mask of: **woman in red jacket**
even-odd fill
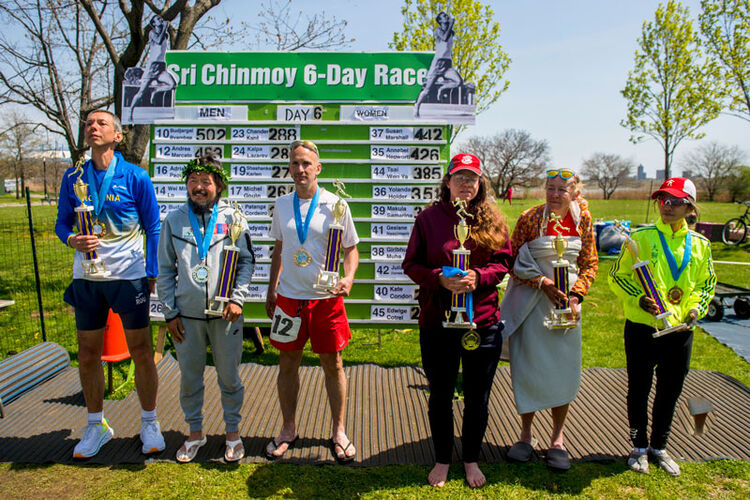
[[[464,411],[462,433],[463,457],[466,480],[472,488],[485,484],[485,478],[477,464],[480,449],[487,423],[489,396],[502,346],[502,325],[499,321],[497,286],[511,267],[513,261],[508,228],[493,199],[488,196],[489,189],[481,170],[480,160],[475,155],[459,154],[450,161],[448,174],[443,177],[439,200],[421,212],[416,219],[402,266],[405,272],[419,287],[420,314],[419,319],[422,362],[429,385],[429,417],[437,462],[427,478],[432,486],[442,487],[445,483],[452,458],[453,440],[453,397],[460,362],[463,362]],[[467,330],[442,327],[451,305],[452,294],[471,292],[473,301],[473,318],[478,336],[478,347],[461,341]],[[470,252],[470,268],[465,276],[446,277],[443,273],[443,266],[453,266],[452,251],[460,246],[453,229],[459,222],[459,208],[452,203],[458,198],[466,202],[467,223],[471,225],[471,235],[464,245]]]

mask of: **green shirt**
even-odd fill
[[[684,321],[691,309],[697,310],[698,318],[705,316],[710,302],[714,294],[716,279],[714,272],[709,240],[700,234],[690,230],[684,220],[678,231],[673,231],[671,226],[659,219],[656,224],[636,229],[631,234],[632,239],[639,245],[639,261],[648,261],[654,276],[655,285],[660,291],[665,308],[674,314],[667,319],[672,326]],[[623,302],[625,316],[629,321],[650,325],[654,325],[654,317],[639,307],[639,298],[645,294],[632,268],[636,262],[624,243],[618,259],[609,272],[608,279],[610,287]],[[677,281],[673,279],[659,235],[660,231],[663,235],[673,254],[678,267],[682,264],[687,233],[691,233],[692,249],[690,260]],[[675,286],[679,287],[684,293],[679,304],[672,304],[668,299],[668,291]]]

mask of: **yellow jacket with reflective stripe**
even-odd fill
[[[714,272],[709,240],[695,231],[691,231],[683,219],[681,227],[674,233],[669,224],[665,224],[660,218],[656,224],[636,229],[631,233],[631,237],[638,243],[640,260],[649,261],[657,288],[659,288],[665,308],[674,314],[667,319],[673,325],[683,322],[692,308],[698,312],[698,318],[705,316],[710,302],[714,294],[716,279]],[[654,325],[654,317],[639,307],[639,300],[644,293],[632,267],[636,262],[624,244],[618,259],[609,272],[608,280],[610,287],[623,302],[625,316],[629,321],[650,325]],[[677,266],[681,266],[685,248],[685,236],[690,232],[692,241],[691,259],[676,282],[673,278],[659,236],[659,231],[663,234],[668,245],[674,255]],[[676,285],[685,292],[679,304],[669,303],[667,292]]]

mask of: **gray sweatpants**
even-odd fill
[[[243,320],[241,315],[238,320],[231,324],[222,319],[204,321],[181,318],[185,333],[183,342],[174,344],[181,372],[180,403],[191,432],[202,430],[204,391],[204,370],[206,362],[207,348],[206,340],[210,341],[221,396],[226,432],[237,432],[241,418],[240,412],[244,397],[244,388],[238,372],[238,367],[241,360],[243,335]]]

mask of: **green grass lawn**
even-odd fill
[[[143,466],[84,466],[0,464],[0,487],[4,498],[58,497],[69,498],[156,498],[199,497],[206,498],[247,496],[262,498],[538,498],[556,497],[746,498],[750,489],[750,463],[734,461],[682,464],[683,475],[675,480],[658,470],[646,477],[629,471],[622,460],[603,463],[579,463],[566,474],[552,474],[540,462],[521,466],[510,464],[482,464],[489,482],[485,488],[474,492],[464,484],[461,466],[453,466],[446,488],[439,491],[426,486],[427,467],[409,465],[369,468],[277,464],[228,466],[217,464],[199,464],[183,465],[156,463]],[[606,274],[613,263],[612,259],[601,259],[599,275],[583,305],[583,367],[625,367],[625,358],[622,343],[623,312],[607,286]],[[378,330],[358,329],[344,355],[346,364],[376,363],[382,366],[420,365],[420,356],[416,330],[381,330],[381,342],[378,346]],[[750,386],[750,364],[698,328],[696,332],[691,368],[721,371]],[[591,210],[595,218],[632,220],[634,224],[646,222],[646,201],[591,200]],[[750,266],[715,265],[719,280],[750,288]],[[704,203],[701,220],[722,222],[739,213],[738,206],[726,203]],[[715,242],[712,247],[714,260],[750,262],[750,244],[734,249]],[[273,365],[278,362],[278,353],[266,340],[267,352],[260,356],[251,355],[252,344],[247,340],[242,361]],[[502,207],[511,226],[522,210],[537,204],[540,200],[517,200],[512,207]],[[21,209],[0,208],[0,220],[24,219]],[[54,216],[55,207],[34,207],[35,218]],[[120,362],[116,371],[115,386],[122,380],[129,364]],[[302,363],[318,365],[317,358],[308,348]],[[14,278],[0,270],[0,284]],[[115,397],[124,397],[133,387],[125,386]],[[55,245],[54,238],[43,244]]]

